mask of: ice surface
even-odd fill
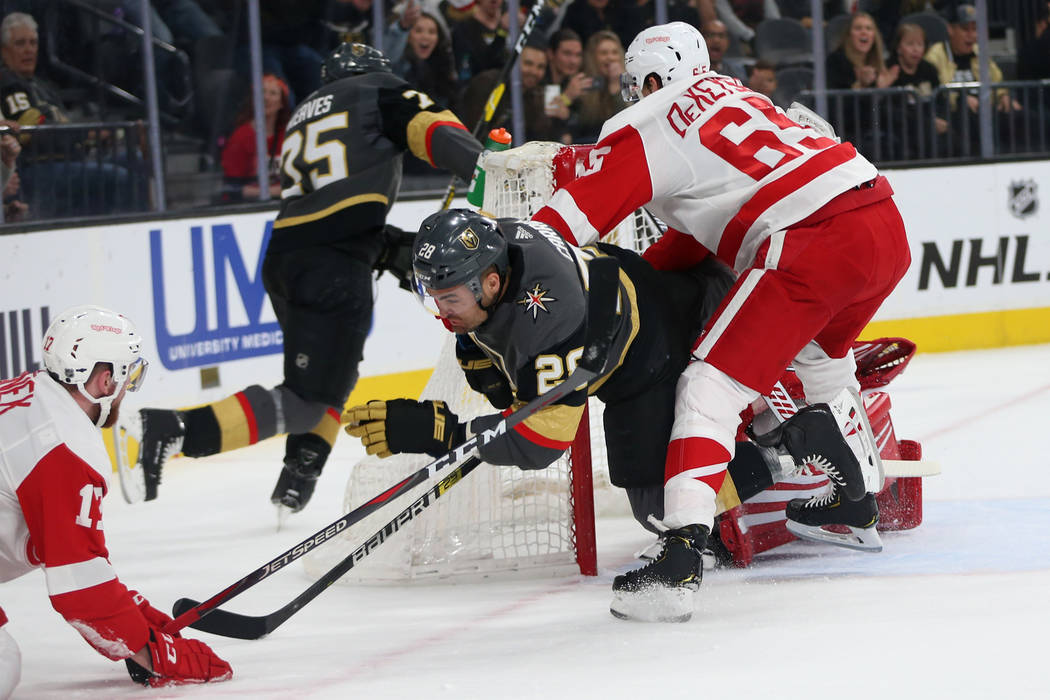
[[[885,551],[875,555],[799,542],[768,552],[748,569],[707,572],[692,621],[683,625],[620,622],[608,613],[611,577],[633,565],[631,554],[652,539],[630,520],[600,520],[598,534],[600,576],[452,585],[330,588],[265,640],[238,642],[196,632],[234,666],[234,680],[223,684],[152,691],[132,685],[123,667],[96,654],[51,608],[38,571],[2,586],[0,600],[23,654],[23,674],[15,698],[167,698],[171,697],[314,698],[702,698],[1050,698],[1050,672],[1044,642],[1050,623],[1050,465],[1045,446],[1050,403],[1050,345],[920,356],[890,388],[896,434],[923,442],[925,456],[942,462],[944,474],[925,480],[925,522],[915,531],[883,534]],[[103,507],[111,558],[123,581],[166,610],[179,596],[208,597],[339,516],[345,478],[361,451],[348,439],[340,441],[310,506],[275,533],[275,512],[268,500],[284,449],[279,440],[204,460],[179,459],[166,471],[157,502],[125,506],[114,483]],[[278,608],[310,584],[297,563],[228,604],[230,610],[260,615]]]

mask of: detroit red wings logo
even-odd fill
[[[519,305],[523,306],[526,314],[531,312],[534,322],[538,317],[539,312],[550,313],[547,303],[556,301],[558,299],[548,296],[550,290],[544,290],[539,283],[536,283],[532,289],[524,291],[524,296],[516,302]]]

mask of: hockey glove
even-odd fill
[[[389,272],[399,281],[399,287],[407,291],[413,291],[413,248],[416,232],[407,232],[395,226],[387,224],[384,228],[382,235],[383,239],[383,247],[375,268],[378,273]]]
[[[362,440],[368,454],[374,454],[383,458],[400,453],[425,453],[437,457],[451,451],[452,447],[465,440],[465,427],[459,423],[458,418],[442,401],[416,401],[405,399],[396,399],[385,401],[370,401],[367,405],[348,408],[342,418],[347,433]]]
[[[150,640],[147,645],[153,668],[152,673],[131,660],[127,660],[128,671],[133,681],[156,688],[164,686],[224,681],[232,677],[232,670],[229,664],[218,656],[203,642],[171,636],[155,630],[150,630]]]
[[[457,335],[456,350],[457,359],[471,389],[484,395],[495,408],[502,409],[510,407],[513,401],[513,394],[506,376],[496,367],[491,359],[466,335]]]

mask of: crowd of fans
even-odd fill
[[[823,21],[827,27],[826,86],[829,90],[862,90],[869,96],[838,105],[839,122],[858,131],[846,135],[865,149],[875,131],[880,140],[918,142],[921,133],[902,134],[917,123],[903,112],[892,119],[878,118],[870,95],[889,87],[910,87],[912,106],[931,96],[941,85],[977,80],[975,8],[965,0],[823,0]],[[517,139],[593,143],[604,121],[626,107],[619,90],[625,47],[640,28],[655,22],[654,0],[573,0],[542,20],[518,60],[523,91],[525,133]],[[229,67],[240,77],[249,73],[247,12],[237,0],[152,0],[150,22],[154,38],[177,51],[155,51],[160,102],[168,120],[164,127],[208,139],[226,178],[218,200],[229,202],[259,197],[253,104],[243,78],[231,88],[231,118],[218,129],[218,138],[201,123],[219,118],[216,105],[199,103],[187,109],[179,88],[210,59],[201,47],[216,40],[229,48]],[[505,0],[404,0],[386,10],[381,42],[394,70],[473,126],[512,49],[508,36],[510,21]],[[373,0],[260,0],[267,158],[271,174],[270,195],[279,196],[277,165],[285,125],[296,103],[318,87],[321,58],[341,40],[375,43]],[[813,68],[811,56],[786,62],[765,56],[756,38],[764,21],[791,21],[812,29],[811,0],[667,0],[668,19],[686,21],[702,29],[715,71],[737,78],[785,107],[806,84],[797,78]],[[61,89],[37,72],[41,47],[39,22],[69,23],[66,15],[33,10],[62,5],[63,0],[39,3],[0,0],[5,12],[0,38],[4,66],[0,70],[0,116],[16,136],[18,127],[80,122],[93,113],[81,105],[65,108]],[[18,134],[23,149],[4,190],[5,220],[48,215],[49,198],[36,195],[41,178],[77,181],[73,168],[93,168],[79,179],[99,179],[102,197],[65,196],[64,205],[89,215],[111,204],[105,197],[134,181],[133,148],[120,159],[78,165],[72,156],[36,158],[33,138]],[[1007,59],[1009,75],[993,59],[991,80],[1050,78],[1050,38],[1047,0],[1015,0],[1034,21],[1012,29],[1017,51]],[[930,112],[930,130],[942,138],[961,144],[960,128],[972,147],[978,133],[976,91],[957,93]],[[994,93],[1000,129],[1047,129],[1033,122],[1033,108],[1002,87]],[[141,0],[97,0],[91,4],[125,23],[141,24]],[[932,42],[922,24],[910,20],[918,11],[944,18],[948,39]],[[100,77],[141,92],[142,75],[107,74]],[[77,28],[52,32],[52,54],[86,43],[61,40]],[[510,99],[504,99],[492,125],[511,127]],[[410,174],[428,172],[427,166],[416,162],[405,169]],[[83,143],[101,135],[93,132],[79,136]],[[172,59],[181,52],[189,59],[185,64]],[[94,121],[110,121],[103,112]]]

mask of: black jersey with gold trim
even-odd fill
[[[391,73],[375,72],[352,76],[327,84],[307,97],[294,111],[287,126],[280,160],[282,200],[269,248],[273,252],[351,240],[380,230],[399,191],[403,155],[407,151],[434,166],[447,169],[468,181],[482,147],[452,112],[439,108],[428,95]]]
[[[586,329],[587,260],[605,254],[594,248],[579,249],[568,244],[555,230],[541,223],[500,220],[500,227],[509,244],[509,272],[503,295],[490,312],[489,318],[469,335],[510,381],[516,404],[510,410],[555,387],[573,371],[582,354]],[[582,389],[543,409],[519,424],[507,439],[491,443],[482,450],[482,457],[493,464],[514,464],[524,468],[543,468],[555,460],[571,443],[582,415],[586,396]],[[593,394],[621,367],[639,330],[639,316],[635,288],[630,276],[621,268],[618,304],[618,326],[611,349],[611,370],[589,386]],[[477,432],[497,422],[499,415],[482,416],[471,421],[471,430]]]

